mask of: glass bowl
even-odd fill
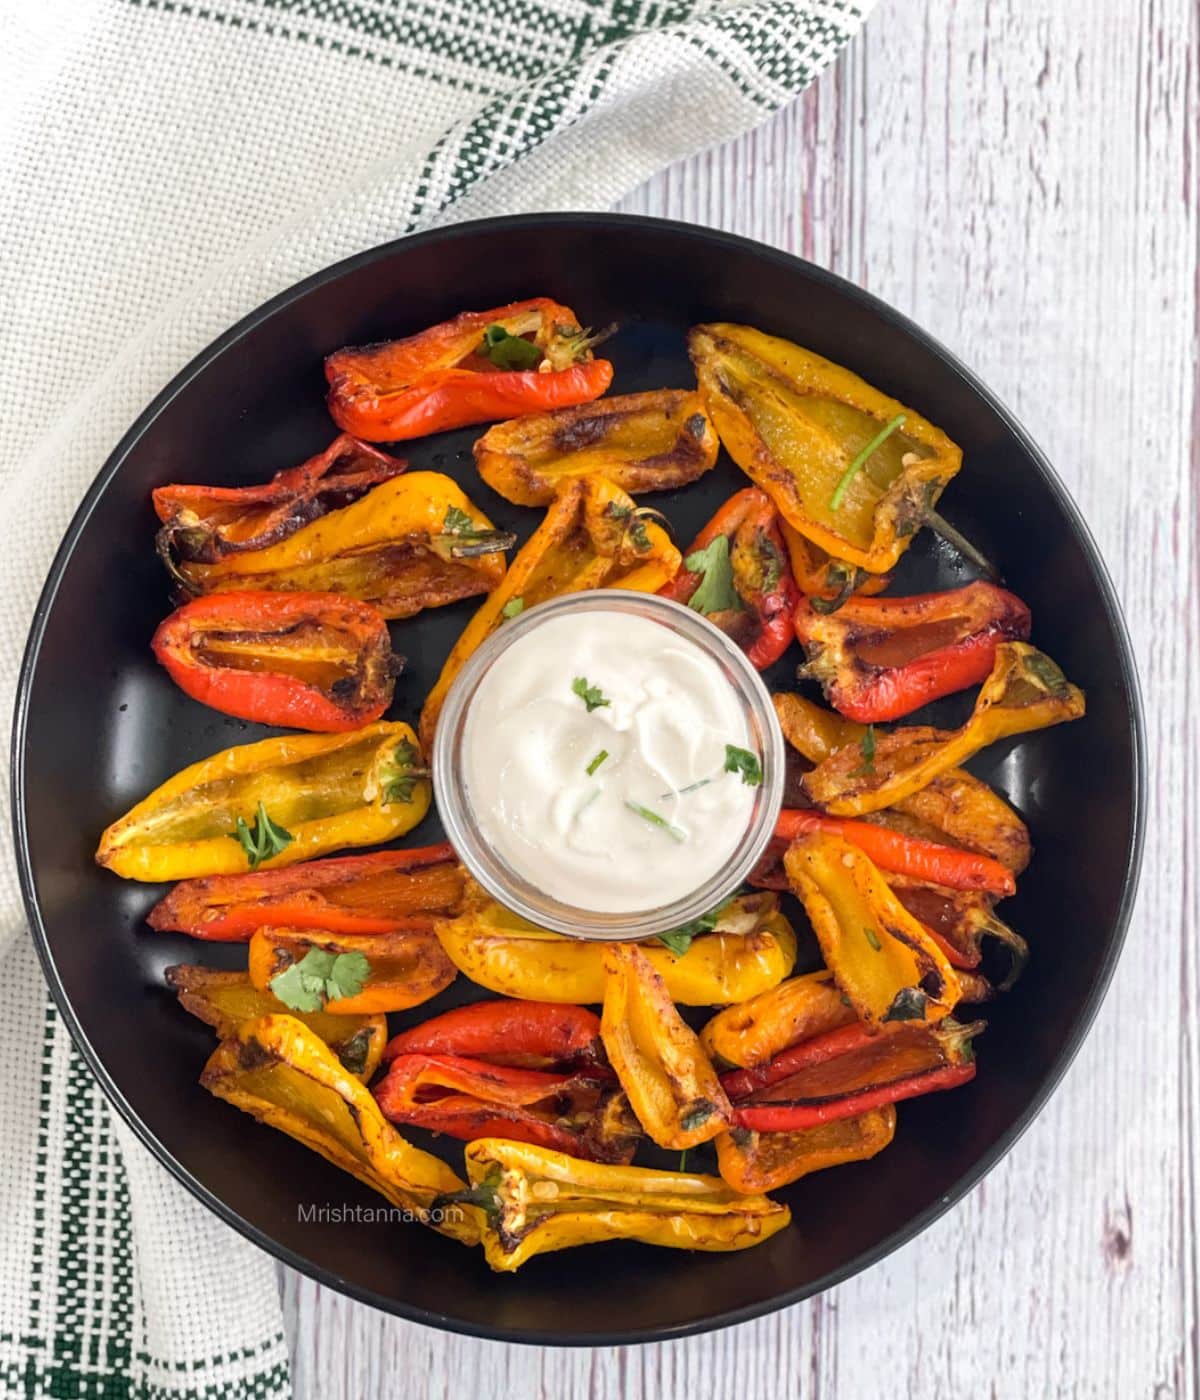
[[[619,590],[598,590],[562,596],[529,609],[504,623],[473,653],[450,687],[438,720],[431,758],[435,800],[450,843],[477,882],[507,908],[538,927],[584,939],[634,941],[679,928],[714,911],[736,893],[770,842],[782,801],[785,771],[785,744],[769,693],[744,653],[726,634],[690,608],[655,595]],[[645,911],[610,914],[579,908],[548,895],[515,869],[485,840],[474,815],[462,757],[470,704],[487,673],[506,649],[523,636],[552,619],[589,612],[620,612],[659,623],[706,653],[721,669],[742,704],[752,744],[764,770],[745,831],[726,865],[687,896]]]

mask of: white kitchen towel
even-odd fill
[[[289,284],[344,256],[434,222],[510,212],[606,207],[663,164],[754,126],[808,84],[856,30],[875,0],[0,0],[0,365],[0,686],[8,713],[32,610],[54,550],[83,492],[126,427],[171,376],[225,327]],[[0,864],[0,952],[5,970],[0,1030],[6,1108],[0,1128],[0,1385],[7,1394],[42,1397],[244,1397],[288,1394],[287,1360],[272,1262],[193,1202],[109,1111],[46,997],[32,953],[10,854]]]

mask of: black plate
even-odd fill
[[[350,259],[281,295],[221,337],[161,393],[112,454],[66,533],[38,608],[20,682],[14,739],[14,812],[24,894],[45,972],[70,1030],[111,1101],[168,1168],[222,1218],[293,1266],[357,1298],[427,1324],[507,1340],[586,1344],[661,1339],[747,1319],[818,1292],[876,1260],[926,1226],[984,1175],[1033,1118],[1077,1049],[1110,978],[1133,902],[1142,836],[1144,744],[1133,661],[1112,587],[1075,505],[1028,437],[980,383],[917,328],[866,293],[804,262],[740,239],[683,225],[614,216],[558,215],[478,222],[409,238]],[[746,321],[822,352],[927,415],[965,448],[965,468],[943,499],[944,513],[995,558],[1034,614],[1034,637],[1088,693],[1087,720],[990,749],[976,769],[1017,804],[1031,826],[1037,856],[1004,916],[1030,939],[1034,960],[1015,993],[988,1008],[979,1077],[965,1089],[904,1104],[895,1143],[880,1160],[818,1174],[781,1193],[794,1207],[795,1225],[763,1246],[735,1255],[686,1254],[617,1243],[535,1259],[516,1276],[492,1276],[481,1256],[415,1226],[301,1218],[308,1207],[378,1207],[381,1199],[304,1148],[209,1097],[196,1083],[212,1039],[162,988],[162,968],[182,960],[238,965],[245,950],[153,934],[140,921],[162,889],[120,881],[91,863],[99,831],[184,764],[265,733],[185,699],[153,661],[147,641],[169,606],[167,584],[152,550],[151,487],[168,481],[255,482],[325,446],[334,433],[323,406],[322,355],[342,345],[409,333],[458,311],[540,293],[560,298],[593,325],[617,320],[615,392],[691,384],[684,331],[706,319]],[[475,602],[433,611],[394,627],[396,646],[410,658],[393,714],[411,720]],[[468,430],[402,447],[415,466],[449,471],[500,524],[528,533],[540,514],[506,505],[475,478]],[[726,460],[694,487],[658,498],[684,544],[743,478]],[[926,531],[904,559],[894,592],[956,584],[970,573]],[[461,979],[440,1000],[397,1023],[479,994]],[[433,816],[407,842],[440,839]],[[955,721],[969,702],[958,696],[937,713]],[[795,650],[770,679],[788,686]]]

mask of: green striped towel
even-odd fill
[[[858,27],[870,0],[0,0],[0,185],[4,190],[0,325],[5,380],[0,455],[0,652],[7,708],[34,602],[56,544],[82,492],[122,432],[166,379],[226,326],[293,281],[353,252],[437,221],[518,211],[607,206],[665,163],[754,126],[810,82]],[[7,1093],[0,1142],[0,1369],[4,1394],[43,1397],[222,1397],[287,1395],[290,1386],[273,1263],[196,1204],[111,1115],[42,990],[10,859],[0,865],[4,991],[0,1044]]]

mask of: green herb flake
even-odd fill
[[[881,951],[882,945],[876,931],[872,928],[866,927],[863,931],[866,938],[871,947],[877,952]]]
[[[674,840],[679,843],[687,841],[687,833],[657,812],[633,801],[626,799],[625,806],[644,820],[653,825],[663,830]]]
[[[764,777],[759,758],[751,751],[727,744],[725,750],[724,772],[740,774],[743,784],[750,786],[760,786]]]
[[[445,534],[456,535],[463,535],[475,533],[476,529],[475,523],[471,516],[460,508],[452,505],[447,510],[442,529]]]
[[[430,771],[427,767],[417,765],[418,751],[408,739],[402,739],[395,747],[388,761],[380,770],[382,805],[387,806],[394,802],[412,803],[415,784],[420,780],[429,777]]]
[[[252,829],[239,815],[234,831],[228,833],[231,838],[238,841],[246,853],[250,870],[256,870],[260,864],[283,851],[294,839],[291,833],[271,820],[261,800],[258,804],[254,825]]]
[[[511,599],[504,605],[501,611],[503,618],[508,619],[515,618],[523,612],[525,605],[523,599],[519,596]]]
[[[695,937],[714,930],[723,914],[733,901],[731,900],[725,904],[695,919],[676,929],[657,935],[660,941],[676,956],[683,956],[688,950]]]
[[[592,776],[605,761],[610,756],[607,750],[601,749],[593,758],[587,766],[586,771],[588,776]]]
[[[598,708],[607,707],[611,704],[610,700],[604,696],[601,690],[597,687],[590,685],[585,677],[575,677],[571,687],[573,693],[584,701],[588,714]]]
[[[373,1032],[367,1027],[363,1027],[350,1038],[337,1047],[337,1055],[344,1068],[354,1074],[361,1074],[365,1068]]]
[[[543,358],[543,352],[535,343],[513,335],[504,327],[496,322],[485,329],[478,353],[500,369],[510,371],[528,371],[537,368]]]
[[[854,458],[838,482],[829,502],[829,510],[838,511],[850,484],[872,455],[905,421],[905,415],[901,413],[896,415],[882,428],[876,434]]]
[[[868,724],[859,745],[862,756],[862,763],[855,771],[854,776],[875,775],[876,737],[874,724]]]
[[[683,565],[689,573],[701,575],[701,580],[688,601],[688,606],[704,615],[725,611],[737,611],[742,609],[742,602],[734,587],[729,538],[719,534],[706,547],[687,556]]]
[[[305,956],[271,979],[269,985],[271,992],[289,1008],[303,1012],[319,1012],[328,1002],[355,996],[361,991],[371,969],[366,956],[358,951],[338,954],[311,947]]]
[[[683,1131],[690,1131],[699,1127],[711,1118],[716,1110],[711,1101],[701,1099],[696,1101],[693,1105],[680,1119],[680,1126]]]

